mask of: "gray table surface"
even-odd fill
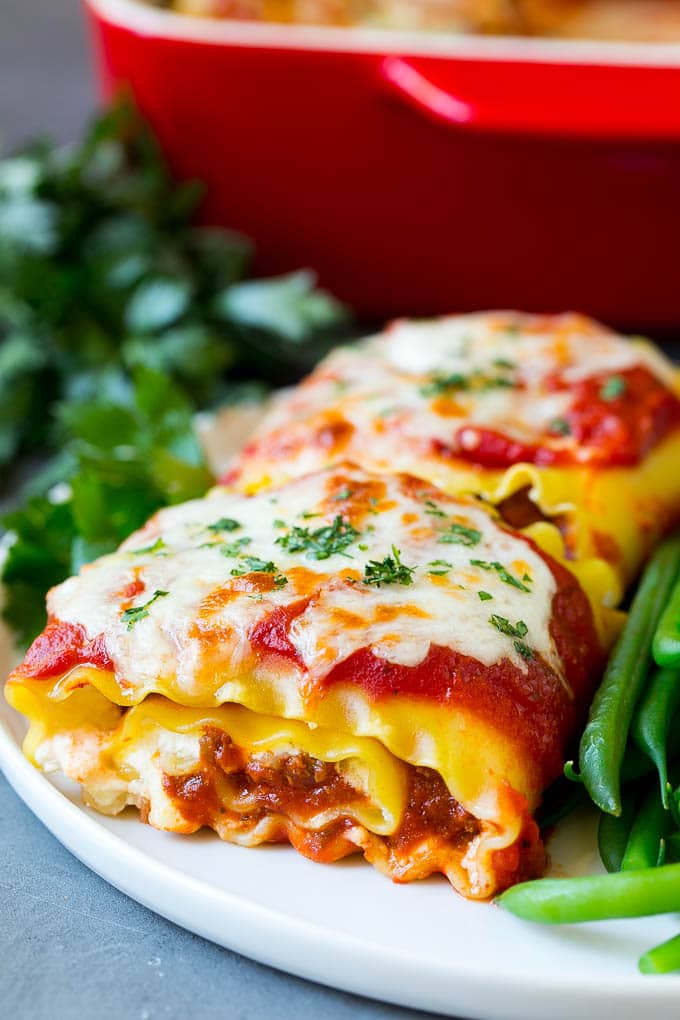
[[[31,814],[0,775],[0,1015],[7,1020],[155,1020],[179,1017],[297,1020],[308,1016],[320,1020],[414,1020],[422,1014],[373,1003],[281,974],[223,950],[168,923],[113,889],[73,858]],[[77,0],[0,0],[0,148],[8,150],[31,135],[48,133],[65,141],[76,136],[94,103],[89,64]]]

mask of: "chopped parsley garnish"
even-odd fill
[[[613,375],[606,380],[601,387],[599,393],[600,399],[606,402],[611,402],[619,398],[624,395],[627,389],[627,384],[625,379],[619,375]]]
[[[453,372],[448,374],[436,373],[431,376],[428,382],[420,387],[421,396],[432,397],[444,395],[450,391],[485,391],[497,388],[514,388],[517,384],[514,378],[502,375],[488,375],[482,371],[475,371],[469,375],[465,375],[459,372]],[[508,363],[501,365],[496,362],[497,367],[504,368],[515,368]]]
[[[425,511],[428,515],[440,517],[444,518],[447,515],[430,499],[425,499]]]
[[[221,531],[231,532],[237,530],[242,527],[241,523],[232,518],[224,517],[213,523],[207,526],[207,530],[214,532],[223,532]]]
[[[555,434],[563,436],[569,436],[572,432],[571,426],[568,420],[562,417],[559,417],[552,420],[549,425],[549,431]]]
[[[528,627],[524,621],[520,620],[514,625],[506,618],[493,613],[489,620],[494,627],[502,633],[515,639],[513,643],[515,649],[524,659],[529,660],[534,659],[534,653],[530,647],[522,640],[528,632]]]
[[[348,500],[354,495],[353,490],[349,489],[348,487],[344,487],[335,494],[333,498],[334,501],[343,501]]]
[[[512,370],[516,369],[517,366],[516,363],[509,359],[502,357],[498,357],[493,360],[493,365],[497,367]]]
[[[234,557],[240,555],[242,549],[251,543],[252,539],[246,535],[230,543],[219,543],[219,549],[221,554],[226,557]]]
[[[470,547],[478,544],[482,537],[482,533],[478,529],[467,527],[458,523],[454,522],[449,527],[448,531],[442,534],[438,539],[439,543],[452,544],[456,544]]]
[[[169,591],[156,590],[151,598],[143,605],[128,608],[122,613],[120,618],[122,622],[127,623],[127,630],[130,631],[134,625],[142,619],[149,616],[149,607],[160,598],[168,595]]]
[[[438,576],[445,576],[453,567],[453,565],[447,561],[442,559],[437,559],[428,563],[428,567],[433,567],[438,569],[432,569],[427,572],[431,575]]]
[[[530,589],[518,578],[497,561],[490,562],[476,559],[471,559],[470,564],[485,570],[491,571],[495,571],[503,582],[512,586],[524,592],[530,592]]]
[[[400,551],[392,544],[392,556],[388,555],[381,561],[371,560],[366,565],[363,579],[364,583],[379,587],[384,584],[398,584],[407,586],[412,584],[415,568],[402,564]]]
[[[279,573],[274,576],[274,582],[275,588],[279,589],[283,587],[288,584],[288,578],[284,575]]]
[[[528,632],[528,627],[524,621],[520,620],[514,625],[506,618],[496,614],[492,614],[488,621],[498,630],[505,635],[517,638],[522,638],[526,636]]]
[[[289,553],[304,553],[308,559],[323,560],[335,554],[349,555],[344,552],[356,539],[360,533],[354,528],[352,524],[338,514],[331,525],[326,525],[313,531],[308,528],[294,526],[289,533],[276,539],[276,543],[280,545]]]
[[[159,537],[153,544],[143,547],[131,550],[134,555],[148,554],[152,554],[160,552],[166,548],[166,545],[162,537]]]
[[[273,522],[273,526],[279,529],[284,528],[288,527],[287,526],[286,522],[281,519],[275,519]]]
[[[493,595],[488,592],[483,590],[479,590],[478,592],[479,600],[483,601],[493,600]]]
[[[424,396],[436,396],[444,394],[449,390],[458,389],[464,390],[469,388],[469,378],[461,373],[456,373],[444,374],[438,373],[431,377],[429,382],[420,387],[420,393]]]
[[[517,639],[513,643],[516,651],[526,660],[530,660],[534,658],[534,654],[531,648],[522,641]]]
[[[257,557],[249,556],[244,556],[242,562],[246,565],[242,568],[235,568],[231,570],[231,576],[241,576],[249,572],[258,572],[272,574],[277,574],[277,568],[272,561],[265,561]]]

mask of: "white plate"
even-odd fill
[[[467,902],[455,895],[442,878],[398,887],[356,858],[325,867],[308,861],[287,847],[238,848],[207,833],[184,837],[158,832],[141,823],[132,810],[116,818],[101,817],[82,805],[75,785],[39,774],[19,751],[24,724],[0,697],[0,765],[17,793],[58,839],[85,864],[122,891],[168,919],[219,944],[277,968],[336,987],[407,1006],[484,1020],[605,1020],[631,1020],[645,1016],[658,1020],[677,1020],[680,1015],[680,977],[644,977],[636,973],[636,958],[648,947],[678,932],[680,921],[669,917],[558,928],[540,928],[518,921],[491,905]],[[550,846],[555,874],[576,874],[598,869],[592,817],[585,815],[562,826]],[[5,673],[0,646],[0,675]]]

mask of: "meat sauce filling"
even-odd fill
[[[184,818],[193,825],[219,828],[219,821],[232,814],[233,821],[249,828],[267,816],[280,816],[293,821],[292,827],[283,825],[279,837],[281,841],[290,840],[300,852],[317,861],[332,862],[359,849],[342,835],[356,825],[355,814],[358,807],[366,804],[367,796],[347,782],[333,763],[324,762],[299,752],[276,756],[266,755],[251,757],[232,743],[228,735],[214,727],[208,727],[201,739],[201,768],[188,775],[163,775],[163,787]],[[480,831],[480,823],[452,797],[440,776],[433,769],[407,766],[408,774],[407,805],[398,828],[390,835],[381,837],[389,856],[397,860],[405,858],[424,840],[434,837],[450,851],[462,853]],[[305,822],[327,809],[342,809],[342,814],[319,831],[305,830]]]

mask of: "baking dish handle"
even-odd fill
[[[680,140],[680,103],[674,100],[680,92],[680,67],[628,66],[587,65],[516,61],[433,58],[410,59],[389,55],[381,63],[381,77],[391,94],[427,118],[460,130],[479,133],[500,133],[592,139],[629,138],[674,141]]]

